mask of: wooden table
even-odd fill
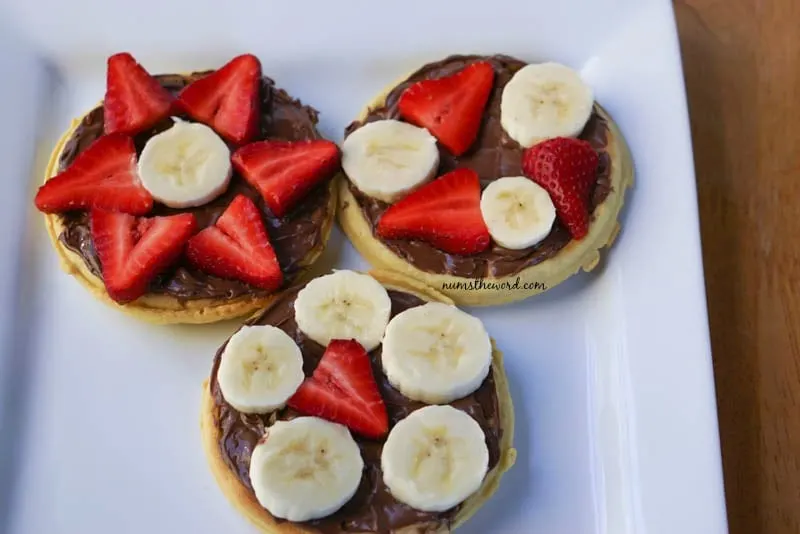
[[[800,36],[800,0],[675,0],[688,91],[699,196],[706,281],[730,530],[731,534],[800,534]]]

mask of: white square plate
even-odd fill
[[[72,118],[91,108],[103,96],[105,57],[128,49],[153,73],[211,68],[244,51],[255,53],[277,84],[321,111],[321,130],[340,141],[344,127],[377,91],[420,64],[453,53],[503,53],[529,60],[551,59],[579,68],[621,127],[634,155],[637,181],[627,201],[622,232],[602,271],[580,276],[542,296],[512,306],[475,310],[505,353],[516,408],[518,461],[493,499],[462,529],[465,534],[723,534],[726,527],[690,137],[679,52],[671,4],[666,0],[520,1],[270,2],[195,0],[142,0],[121,3],[104,0],[5,0],[0,8],[0,94],[3,228],[0,236],[0,327],[3,333],[0,520],[11,534],[246,533],[253,531],[229,505],[211,478],[201,449],[198,424],[200,389],[217,346],[237,327],[233,322],[209,327],[154,327],[105,307],[61,270],[31,200],[52,146]],[[326,264],[360,269],[366,265],[337,232],[330,242]]]

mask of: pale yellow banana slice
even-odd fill
[[[312,280],[299,292],[295,301],[295,321],[302,332],[322,346],[326,346],[333,339],[356,339],[368,352],[377,347],[382,341],[391,310],[391,301],[385,288],[371,276],[353,271],[341,270]]]
[[[465,413],[446,405],[421,408],[396,424],[390,433],[382,450],[381,465],[384,482],[396,499],[418,510],[430,512],[441,512],[458,505],[479,489],[487,472],[489,456],[484,434],[477,422]]]
[[[282,330],[276,327],[267,325],[244,326],[230,338],[223,352],[217,375],[218,384],[224,399],[239,412],[248,413],[268,413],[284,406],[286,402],[297,390],[304,379],[302,353],[292,338]]]
[[[153,196],[157,201],[174,208],[183,208],[199,206],[209,202],[224,192],[228,187],[232,172],[229,149],[223,140],[210,128],[204,124],[187,122],[174,118],[175,124],[169,129],[150,138],[147,142],[139,158],[138,165],[138,173],[142,184]]]
[[[577,72],[563,65],[550,62],[538,64],[530,64],[517,71],[504,88],[501,101],[501,125],[510,137],[524,147],[529,147],[544,140],[557,137],[576,137],[581,133],[591,115],[594,103],[593,91],[581,78]]]
[[[389,382],[407,397],[431,404],[448,403],[474,392],[487,376],[491,365],[491,344],[489,336],[480,320],[451,305],[436,302],[432,302],[400,312],[388,324],[382,348],[382,365]]]
[[[364,465],[359,448],[346,427],[315,417],[299,417],[288,422],[280,421],[274,424],[252,452],[249,475],[258,502],[275,517],[297,522],[321,518],[334,513],[353,497],[360,482]]]
[[[516,177],[504,177],[490,183],[483,191],[480,204],[481,213],[491,236],[496,243],[508,249],[516,250],[528,248],[540,242],[550,233],[556,217],[555,207],[547,191],[531,180],[522,176]]]
[[[353,184],[363,193],[388,203],[398,200],[434,177],[439,166],[439,154],[436,138],[425,129],[395,120],[381,120],[366,124],[349,135],[342,144],[342,168]]]

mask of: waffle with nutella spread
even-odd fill
[[[510,56],[452,56],[423,66],[371,102],[358,119],[346,129],[342,150],[343,178],[339,185],[339,222],[357,249],[376,268],[389,269],[408,275],[442,291],[459,304],[486,306],[521,300],[554,287],[582,269],[588,272],[599,263],[601,250],[611,244],[620,229],[618,219],[626,190],[633,182],[633,163],[620,131],[579,74],[568,67],[553,62],[530,64]]]
[[[265,533],[447,533],[467,521],[495,492],[505,471],[515,463],[514,414],[501,354],[479,319],[455,307],[445,295],[397,273],[337,271],[291,288],[239,330],[217,351],[209,380],[204,384],[201,423],[205,451],[218,484],[237,509]]]
[[[318,112],[293,98],[262,73],[260,61],[253,55],[240,55],[216,70],[186,74],[151,75],[130,54],[120,53],[108,58],[106,93],[101,104],[73,122],[55,149],[34,203],[45,214],[47,228],[64,269],[102,300],[143,319],[160,323],[206,323],[245,315],[266,306],[278,292],[305,274],[325,247],[335,216],[336,192],[333,179],[340,168],[340,149],[317,132]]]

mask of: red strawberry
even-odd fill
[[[65,171],[50,179],[39,189],[35,198],[35,204],[40,211],[48,213],[94,208],[140,215],[148,213],[153,208],[153,199],[149,192],[142,186],[138,178],[136,168],[137,157],[133,141],[130,137],[120,134],[113,134],[101,137],[84,150]]]
[[[116,133],[135,134],[152,126],[169,115],[173,99],[172,95],[165,89],[128,53],[120,53],[110,57],[107,62],[107,84],[104,102],[104,128],[106,134]]]
[[[323,418],[346,426],[354,432],[370,438],[380,438],[388,433],[388,417],[385,405],[378,390],[371,366],[370,359],[364,348],[356,340],[332,340],[328,345],[323,356],[311,377],[306,380],[288,401],[290,407],[302,413]]]
[[[231,143],[239,144],[249,141],[257,132],[261,104],[259,92],[262,74],[260,61],[253,55],[246,54],[236,57],[216,71],[195,81],[183,89],[178,97],[178,107],[193,118],[210,126]]]
[[[553,138],[526,149],[523,156],[523,173],[547,191],[552,199],[559,217],[574,239],[581,239],[588,233],[590,217],[589,201],[592,187],[595,183],[599,157],[588,142],[571,138]]]
[[[259,191],[274,215],[281,218],[293,207],[316,185],[332,175],[339,166],[340,154],[336,144],[323,140],[293,142],[279,141],[265,141],[252,143],[237,150],[232,157],[232,162],[237,171],[255,188]]]
[[[442,250],[450,253],[466,255],[474,254],[485,250],[490,245],[490,236],[480,210],[480,185],[477,173],[471,169],[461,168],[450,172],[421,187],[387,209],[378,221],[377,230],[378,235],[386,239],[418,239],[425,241]]]
[[[215,226],[208,227],[191,238],[187,246],[187,257],[191,263],[201,270],[219,277],[237,279],[272,292],[283,284],[283,276],[276,255],[269,240],[262,218],[261,213],[252,200],[243,195],[238,195],[231,203],[217,221]]]
[[[90,225],[93,242],[101,263],[103,278],[108,294],[114,300],[120,303],[133,301],[145,293],[151,280],[164,269],[176,260],[183,250],[185,244],[196,228],[196,221],[193,214],[188,213],[171,216],[140,219],[132,215],[99,210],[92,210],[90,217]]]
[[[475,62],[455,74],[438,79],[424,80],[413,84],[403,92],[399,101],[399,111],[402,118],[418,126],[426,128],[454,155],[458,156],[467,151],[474,141],[480,128],[484,108],[491,92],[494,80],[494,69],[488,62]]]

